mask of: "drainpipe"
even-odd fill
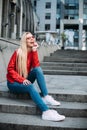
[[[61,15],[60,24],[60,46],[63,46],[63,42],[61,38],[61,35],[64,31],[64,21],[63,23],[64,19],[64,3],[65,5],[64,0],[61,0],[61,12],[60,17]]]
[[[1,28],[3,27],[1,27],[2,15],[2,0],[0,0],[0,38],[1,36]]]
[[[19,33],[19,37],[21,37],[22,33],[22,19],[23,21],[22,17],[23,11],[23,7],[22,0],[20,2],[21,7],[19,8],[21,8],[20,13],[20,28]]]
[[[79,50],[83,50],[82,49],[83,44],[82,46],[83,42],[82,44],[82,38],[83,26],[83,0],[79,0]]]

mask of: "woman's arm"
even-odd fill
[[[35,42],[33,47],[32,48],[32,66],[33,68],[36,67],[40,66],[40,62],[39,61],[37,49],[39,46],[37,42]]]
[[[12,56],[8,65],[7,72],[8,72],[7,76],[8,75],[7,77],[11,77],[9,78],[17,82],[24,83],[22,82],[26,79],[25,78],[19,75],[16,69],[16,61],[17,55],[17,51],[15,51]]]
[[[32,66],[33,68],[36,67],[40,66],[40,64],[38,56],[38,52],[37,51],[33,51],[32,54]]]

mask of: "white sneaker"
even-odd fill
[[[65,119],[65,116],[59,114],[57,111],[53,110],[48,110],[44,112],[43,111],[42,118],[44,120],[57,121],[61,121]]]
[[[56,101],[52,96],[48,95],[44,97],[43,100],[46,104],[51,105],[60,105],[60,102]]]

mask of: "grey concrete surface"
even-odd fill
[[[15,113],[24,114],[34,115],[41,114],[41,110],[40,112],[39,108],[37,108],[34,102],[30,100],[16,99],[1,97],[0,100],[0,112],[11,113],[17,114]],[[61,104],[60,106],[53,106],[49,105],[50,108],[53,109],[57,110],[60,114],[63,114],[67,117],[87,117],[87,103],[71,102],[67,102],[61,101],[60,100]]]
[[[66,94],[77,95],[81,95],[86,96],[87,94],[87,76],[77,76],[61,75],[45,75],[45,78],[47,86],[49,93],[55,94],[59,93],[57,94]],[[0,91],[7,92],[8,90],[6,82],[2,82],[1,84],[0,82]],[[38,86],[36,82],[35,85],[37,88],[38,90]]]
[[[68,101],[81,102],[87,103],[87,77],[85,76],[77,76],[61,75],[45,75],[45,78],[49,94],[53,95],[54,98],[58,100],[64,101]],[[17,98],[18,96],[10,94],[8,91],[8,89],[6,83],[7,82],[4,82],[0,83],[0,96],[7,97],[13,97]],[[37,83],[35,81],[35,85],[38,90],[39,91]],[[27,96],[23,97],[22,95],[21,97],[25,98],[29,96]]]
[[[77,130],[86,130],[87,128],[87,86],[87,76],[78,76],[52,75],[45,75],[46,82],[49,93],[52,95],[61,102],[61,106],[56,107],[52,106],[50,107],[55,109],[61,114],[67,115],[65,121],[61,122],[57,122],[45,121],[41,120],[41,114],[36,107],[34,103],[33,103],[28,100],[20,100],[16,98],[8,98],[8,89],[5,82],[0,83],[0,125],[0,130],[6,130],[4,129],[8,128],[8,130],[19,130],[19,129],[23,130],[27,129],[32,130],[32,129],[37,130]],[[38,90],[38,88],[37,83],[35,81],[35,85]],[[68,101],[69,99],[69,103]]]
[[[67,93],[67,92],[71,94],[75,93],[79,94],[83,95],[81,94],[87,95],[87,76],[76,76],[62,75],[54,75],[56,76],[52,75],[45,75],[45,77],[48,89],[51,91],[53,88],[55,92],[54,93],[58,92],[62,92]]]
[[[56,93],[54,94],[59,93],[70,94],[87,95],[87,76],[77,76],[63,75],[45,75],[45,78],[48,90],[49,90],[49,93]],[[1,82],[0,85],[0,90],[5,91],[9,90],[8,89],[7,87],[6,80],[5,82]],[[35,82],[35,86],[38,88],[37,82],[36,84]]]
[[[0,113],[0,130],[3,130],[3,128],[9,128],[11,130],[11,129],[14,130],[18,130],[18,128],[22,130],[23,130],[26,128],[28,130],[34,130],[32,129],[37,130],[69,130],[67,129],[72,130],[86,130],[87,128],[87,118],[66,118],[66,120],[61,122],[57,122],[47,121],[41,120],[41,116],[30,115],[26,115],[14,114],[14,115],[12,114]],[[25,125],[25,128],[24,127]]]
[[[75,94],[87,95],[87,76],[78,76],[64,75],[45,75],[45,79],[46,81],[47,87],[50,93],[52,89],[53,90],[52,93],[56,93],[54,94],[58,93],[62,93],[62,92],[66,94],[66,93],[70,94],[74,94],[77,93]],[[5,82],[1,82],[0,85],[0,90],[8,91],[6,90],[8,90],[6,86],[7,86],[6,81]],[[35,84],[37,87],[38,88],[37,84],[35,82]]]

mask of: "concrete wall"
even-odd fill
[[[10,58],[15,49],[17,49],[19,45],[19,44],[14,43],[14,44],[11,42],[6,41],[2,40],[0,40],[0,82],[4,82],[6,79],[7,66]],[[52,53],[59,48],[58,45],[43,45],[38,48],[38,53],[40,62],[43,61],[44,56],[49,56],[50,54],[51,53]]]

